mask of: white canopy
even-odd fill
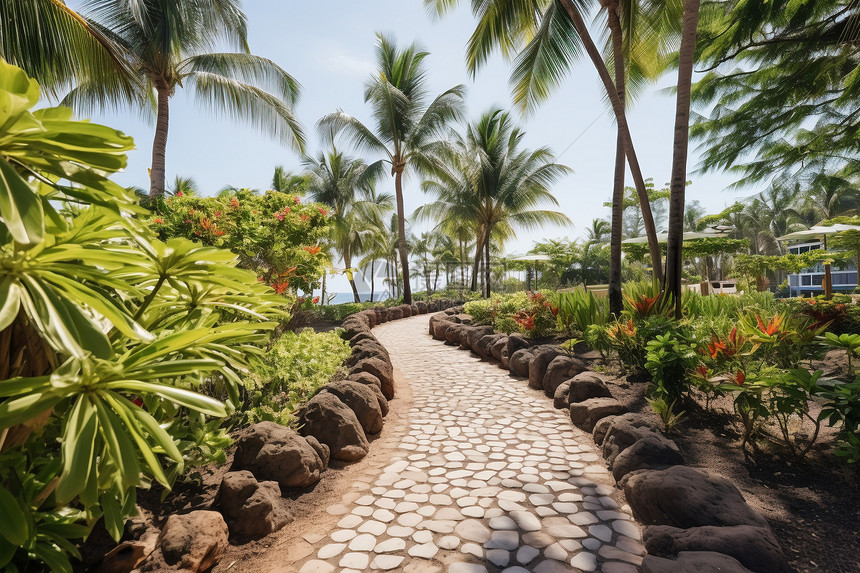
[[[809,239],[822,238],[828,235],[834,234],[845,231],[854,230],[860,231],[860,226],[856,225],[840,224],[835,224],[831,226],[816,225],[807,229],[787,234],[777,238],[778,241],[785,241]]]
[[[683,240],[688,240],[710,238],[727,237],[727,234],[723,233],[709,232],[699,232],[685,231],[683,235]],[[647,236],[639,236],[641,237],[629,238],[621,242],[624,244],[630,244],[645,243],[648,241]],[[666,243],[668,239],[668,233],[658,233],[657,238],[659,243]]]

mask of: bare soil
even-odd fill
[[[758,451],[747,453],[741,449],[742,434],[733,413],[731,400],[726,397],[711,403],[707,412],[700,401],[688,406],[686,415],[671,438],[675,440],[688,465],[719,474],[731,480],[743,494],[749,504],[768,520],[790,563],[798,573],[855,573],[860,571],[860,535],[857,530],[860,519],[860,470],[842,462],[833,454],[834,430],[823,427],[817,443],[802,460],[793,459],[775,439],[779,434],[777,428],[765,428],[766,438],[758,440]],[[628,382],[624,377],[608,375],[607,382],[613,395],[632,411],[652,412],[645,399],[646,382]],[[814,417],[821,408],[813,402],[809,407]],[[811,433],[813,424],[808,423],[798,431]]]

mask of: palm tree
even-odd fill
[[[366,206],[365,202],[376,179],[381,175],[378,163],[369,166],[362,160],[347,156],[334,148],[329,152],[320,152],[316,159],[306,157],[303,162],[309,173],[308,193],[311,200],[329,205],[333,210],[330,219],[332,238],[343,261],[356,303],[361,302],[357,287],[353,277],[352,265],[353,257],[361,252],[365,239],[372,234],[363,223]]]
[[[852,214],[858,208],[858,192],[848,179],[840,174],[832,175],[822,171],[815,175],[810,182],[810,188],[805,194],[804,205],[811,209],[815,217],[814,223],[840,216]]]
[[[42,90],[54,97],[66,92],[77,84],[92,81],[105,85],[107,90],[131,99],[142,87],[123,55],[123,47],[98,26],[93,26],[88,20],[66,5],[65,0],[6,0],[0,4],[0,54],[6,61],[24,69],[30,77],[37,79]]]
[[[299,94],[299,83],[271,60],[249,54],[246,19],[238,0],[185,0],[181,2],[153,2],[146,0],[85,0],[83,15],[72,13],[61,0],[51,0],[54,11],[60,10],[97,36],[106,39],[102,46],[109,46],[112,59],[104,55],[93,57],[85,51],[74,54],[82,60],[61,80],[50,75],[59,63],[45,63],[55,54],[43,54],[41,67],[50,85],[74,82],[75,86],[62,102],[86,114],[96,107],[126,107],[143,110],[155,108],[156,124],[152,152],[150,196],[161,195],[165,188],[165,159],[169,119],[169,100],[178,86],[191,88],[201,103],[252,124],[300,150],[304,149],[304,135],[292,109]],[[36,0],[36,9],[20,22],[18,46],[34,46],[42,41],[40,27],[26,28],[36,22],[55,25],[47,33],[51,42],[60,42],[55,57],[64,62],[68,50],[79,45],[77,27],[59,20],[38,20],[49,11],[45,0]],[[222,40],[241,51],[224,53],[208,53]],[[19,56],[35,51],[19,49]],[[27,57],[32,61],[37,54],[31,53]],[[41,81],[45,76],[35,75]]]
[[[532,1],[491,0],[483,2],[472,2],[473,9],[478,21],[476,29],[467,45],[467,66],[472,74],[485,63],[494,49],[498,47],[506,58],[518,53],[511,78],[515,100],[524,111],[531,111],[558,85],[583,50],[587,53],[599,76],[614,114],[624,151],[643,210],[643,218],[655,280],[662,281],[661,253],[648,203],[646,186],[631,137],[624,106],[624,90],[619,90],[612,78],[606,63],[591,36],[580,8],[588,6],[582,0],[544,0]],[[455,0],[424,0],[426,5],[434,7],[437,14],[442,15],[459,2]],[[617,67],[623,70],[623,64]]]
[[[276,166],[273,173],[271,189],[283,193],[292,193],[303,194],[307,183],[307,179],[306,175],[296,174],[287,170],[282,166]]]
[[[403,276],[403,298],[405,304],[411,304],[412,299],[409,278],[402,179],[408,167],[420,173],[432,169],[430,155],[451,122],[462,117],[464,87],[459,85],[445,91],[427,105],[428,89],[424,60],[429,54],[414,43],[401,50],[392,38],[377,33],[378,40],[376,54],[378,73],[371,77],[365,87],[364,100],[371,105],[376,123],[375,132],[341,110],[321,118],[318,124],[323,137],[329,140],[342,133],[359,149],[383,155],[395,179],[395,192],[398,220],[398,246]]]
[[[483,252],[485,266],[486,297],[490,295],[490,243],[493,236],[502,242],[515,235],[514,227],[533,229],[547,222],[569,225],[570,221],[563,213],[535,208],[543,202],[558,204],[547,188],[570,169],[555,162],[549,149],[544,147],[536,150],[520,149],[524,132],[514,124],[508,112],[495,108],[485,113],[475,122],[467,126],[465,136],[458,136],[447,148],[440,150],[440,159],[444,160],[422,188],[436,196],[436,201],[419,209],[416,213],[421,217],[435,217],[440,220],[459,218],[472,222],[477,238],[472,279],[472,291],[476,290],[478,270]]]
[[[195,195],[199,194],[200,190],[197,181],[192,177],[183,177],[176,175],[174,180],[168,191],[174,195],[180,194]]]
[[[684,0],[683,10],[676,99],[676,110],[673,149],[673,157],[670,184],[670,200],[665,281],[664,290],[675,302],[675,317],[680,319],[682,315],[682,289],[684,213],[685,209],[685,190],[687,182],[687,164],[689,141],[690,102],[697,29],[699,20],[700,0]]]
[[[377,261],[382,260],[388,261],[392,249],[389,239],[391,235],[386,228],[384,219],[393,209],[394,196],[387,193],[377,193],[375,188],[371,188],[365,202],[373,207],[365,210],[364,223],[368,232],[363,243],[364,251],[364,257],[360,260],[359,265],[365,278],[370,276],[370,302],[374,302],[375,286],[375,268]]]

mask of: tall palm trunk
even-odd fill
[[[491,228],[488,228],[487,232],[487,236],[485,242],[485,257],[486,267],[485,271],[486,281],[486,296],[488,299],[491,295],[491,280],[490,257],[490,246]]]
[[[353,292],[354,298],[354,303],[360,303],[360,298],[355,281],[354,280],[354,274],[347,279],[349,283]],[[352,274],[350,270],[352,268],[351,261],[351,256],[346,250],[343,254],[344,263],[348,273]]]
[[[370,285],[370,297],[369,301],[372,303],[374,301],[375,281],[375,271],[374,267],[375,265],[375,261],[371,260],[370,273],[371,278]]]
[[[324,305],[326,302],[326,273],[324,270],[321,283],[321,287],[320,306]]]
[[[644,178],[642,174],[627,122],[622,98],[620,98],[600,53],[592,39],[582,16],[578,9],[571,0],[560,0],[580,38],[586,51],[594,65],[603,84],[613,109],[619,131],[622,135],[625,153],[634,181],[641,207],[653,270],[654,279],[662,283],[662,261],[660,249],[656,234],[656,229],[651,211]]]
[[[683,232],[687,159],[688,151],[691,82],[695,49],[697,27],[699,18],[700,0],[685,0],[682,27],[682,36],[680,45],[672,171],[670,183],[670,206],[668,230],[665,291],[674,297],[676,318],[681,318],[681,287]]]
[[[157,88],[157,112],[155,133],[153,143],[150,176],[151,181],[149,197],[159,197],[164,193],[165,185],[165,161],[169,119],[169,106],[170,88],[165,86]]]
[[[610,254],[610,263],[608,293],[610,313],[618,318],[623,310],[621,279],[622,249],[621,245],[623,230],[623,207],[625,172],[626,166],[623,135],[620,125],[617,130],[617,137],[611,215]],[[613,50],[616,92],[621,102],[622,110],[626,105],[626,88],[625,67],[620,19],[618,12],[618,3],[614,2],[608,8],[607,12]]]
[[[412,299],[411,286],[409,281],[408,256],[405,233],[405,212],[402,187],[402,175],[404,166],[400,161],[399,157],[395,157],[394,161],[395,177],[396,203],[398,219],[398,249],[401,262],[403,281],[403,304],[412,304]]]
[[[478,235],[476,243],[476,248],[471,279],[471,286],[470,290],[473,292],[477,291],[477,283],[480,272],[479,271],[483,248],[484,236],[483,229],[479,229]]]

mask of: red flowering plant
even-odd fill
[[[148,207],[154,212],[150,228],[164,240],[173,237],[184,237],[209,245],[228,248],[239,256],[239,266],[256,272],[264,281],[283,294],[295,296],[298,291],[311,292],[318,284],[330,261],[328,254],[319,246],[328,233],[328,212],[324,206],[313,203],[302,203],[298,194],[270,191],[260,194],[244,189],[223,197],[204,197],[188,194],[150,200]]]
[[[550,337],[556,330],[556,316],[558,312],[558,307],[550,293],[534,292],[526,292],[526,303],[523,308],[518,311],[512,317],[518,326],[518,330],[531,338],[539,339]]]

